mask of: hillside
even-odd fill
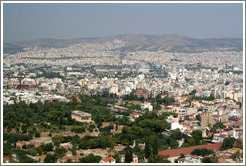
[[[42,39],[30,41],[17,42],[13,43],[4,43],[4,53],[11,53],[15,52],[19,50],[21,51],[23,47],[32,47],[36,46],[41,47],[51,47],[58,48],[67,47],[74,44],[83,43],[97,43],[112,42],[116,40],[124,42],[126,44],[119,49],[122,51],[133,51],[140,50],[157,51],[180,52],[191,52],[214,51],[242,51],[243,47],[243,38],[221,38],[199,39],[191,38],[183,36],[177,35],[162,35],[158,36],[150,35],[131,35],[127,34],[125,35],[119,35],[107,37],[82,38],[73,39],[69,40],[49,39]]]

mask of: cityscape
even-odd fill
[[[2,163],[109,163],[113,164],[122,163],[164,163],[189,164],[208,163],[244,163],[244,79],[244,60],[243,43],[241,38],[201,39],[186,37],[182,35],[152,35],[119,34],[100,37],[61,40],[53,39],[32,40],[28,42],[3,42],[3,75],[2,94],[3,115],[2,130],[3,134],[2,143]]]

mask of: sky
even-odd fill
[[[98,3],[79,3],[71,4],[65,3],[61,4],[57,3],[53,4],[49,3],[30,3],[26,4],[22,3],[3,3],[3,41],[6,43],[17,41],[23,41],[47,38],[64,39],[71,39],[85,37],[96,37],[111,36],[121,34],[143,34],[156,35],[175,34],[195,38],[223,38],[227,37],[236,38],[243,38],[243,4],[237,3],[190,3],[186,4],[182,3],[171,3],[146,4],[141,3],[135,4],[129,3],[125,4],[121,3],[112,3],[108,4]]]

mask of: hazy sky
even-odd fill
[[[5,3],[3,6],[3,34],[4,42],[8,42],[46,38],[69,39],[83,37],[93,37],[108,36],[120,34],[150,34],[154,35],[173,34],[177,34],[197,38],[202,38],[243,37],[243,4],[232,4],[169,4],[165,3],[161,4],[57,4],[9,4]]]

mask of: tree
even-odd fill
[[[134,148],[133,147],[133,152],[137,153],[141,151],[141,149],[138,143],[139,142],[136,142]]]
[[[156,110],[160,110],[162,108],[160,104],[159,105],[158,103],[154,105],[154,109]]]
[[[149,163],[171,163],[171,162],[168,158],[170,157],[167,156],[153,155],[151,155],[148,160]]]
[[[153,155],[157,155],[158,153],[158,146],[159,148],[158,140],[159,139],[155,138],[153,143],[152,146],[153,151]]]
[[[99,163],[102,158],[99,156],[94,156],[93,152],[92,154],[91,152],[87,157],[81,158],[78,160],[82,163]]]
[[[202,131],[198,130],[194,130],[191,135],[193,136],[191,137],[195,140],[195,144],[197,145],[200,145],[200,143],[202,139]]]
[[[223,143],[221,147],[221,150],[224,150],[233,148],[235,146],[233,146],[236,139],[232,137],[227,137],[229,138],[225,138],[223,141]]]
[[[171,133],[171,138],[175,139],[176,140],[181,140],[183,137],[183,133],[179,130],[181,129],[174,129],[176,130],[172,130]]]
[[[35,133],[35,137],[38,138],[40,137],[40,133],[36,131]]]
[[[67,150],[65,148],[61,147],[56,147],[54,151],[54,152],[57,156],[59,158],[63,157],[63,155],[64,157]]]
[[[195,90],[193,90],[188,94],[192,96],[196,94],[197,91]]]
[[[199,121],[201,121],[201,116],[200,115],[196,115],[196,119]]]
[[[189,140],[188,138],[188,142],[190,146],[194,146],[195,145],[195,141],[194,138],[190,138]]]
[[[72,155],[76,155],[77,154],[76,150],[77,146],[78,145],[74,144],[72,146],[71,153],[72,151]]]
[[[231,156],[233,160],[237,162],[243,160],[243,153],[238,150]]]
[[[185,158],[185,156],[182,152],[179,157],[180,158]]]
[[[116,163],[121,163],[121,157],[119,153],[115,153],[113,157],[115,160],[116,158]]]
[[[151,154],[151,151],[149,141],[147,141],[149,140],[145,141],[145,151],[144,149],[145,154],[145,158],[149,158]]]
[[[218,158],[216,157],[205,157],[202,159],[202,163],[217,163],[218,162]]]
[[[38,162],[30,157],[26,156],[22,158],[18,161],[21,163],[36,163]]]
[[[58,159],[56,155],[55,154],[53,155],[49,154],[45,157],[44,162],[45,163],[55,163],[57,160]]]
[[[53,147],[54,147],[52,143],[47,143],[49,144],[41,145],[42,150],[46,152],[49,151],[53,151]]]
[[[128,145],[125,150],[126,151],[125,158],[125,163],[131,163],[133,160],[133,156],[131,147]]]
[[[243,146],[242,142],[238,139],[236,139],[236,148],[239,148],[243,150]]]
[[[191,152],[192,155],[203,156],[209,155],[214,153],[214,151],[213,150],[209,150],[205,148],[200,148],[202,149],[199,148],[194,150]]]
[[[65,162],[68,163],[73,163],[71,159],[69,159]]]
[[[218,128],[222,129],[226,127],[227,126],[224,126],[222,122],[219,122],[215,124],[212,126],[216,129]]]

